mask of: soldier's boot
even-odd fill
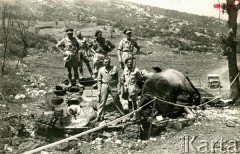
[[[72,77],[71,68],[67,68],[68,74],[68,78],[70,82],[72,79]]]

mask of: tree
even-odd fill
[[[28,12],[26,9],[22,10],[20,10],[24,7],[19,6],[17,10],[18,13],[15,15],[14,20],[14,26],[21,39],[22,44],[23,48],[21,53],[18,59],[17,67],[17,69],[20,62],[21,61],[22,61],[27,52],[28,44],[28,39],[29,33],[31,29],[35,24],[36,23],[36,19],[29,10]]]
[[[4,74],[6,58],[7,49],[9,40],[10,33],[13,25],[12,18],[13,20],[13,16],[11,11],[12,9],[12,5],[9,0],[5,0],[0,3],[1,19],[1,23],[2,25],[1,29],[1,33],[3,40],[4,47],[3,56],[2,66],[1,71],[3,77]]]
[[[234,99],[235,100],[240,97],[240,89],[239,78],[238,74],[239,72],[237,64],[236,52],[237,48],[236,36],[237,32],[237,20],[238,12],[240,8],[240,1],[237,2],[236,0],[226,0],[226,4],[225,2],[222,6],[223,12],[224,14],[226,12],[228,15],[228,19],[227,23],[228,27],[228,35],[224,40],[226,48],[228,48],[227,57],[228,61],[229,75],[229,79],[232,84],[230,88],[230,97]],[[237,3],[239,4],[234,4]]]

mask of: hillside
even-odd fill
[[[169,10],[132,3],[124,1],[110,0],[94,0],[90,1],[84,0],[71,0],[69,1],[65,0],[61,1],[55,0],[29,0],[25,1],[21,0],[19,2],[28,7],[37,17],[39,21],[62,21],[66,24],[62,26],[67,27],[80,28],[104,25],[112,26],[115,28],[122,30],[126,28],[132,28],[134,31],[134,35],[145,38],[153,37],[153,43],[158,43],[165,44],[178,51],[219,52],[219,37],[222,33],[226,33],[227,28],[225,26],[227,21],[219,21],[218,19],[190,14]]]

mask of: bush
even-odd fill
[[[15,96],[16,95],[22,93],[23,93],[24,89],[22,86],[24,83],[24,81],[20,79],[22,78],[22,77],[18,75],[16,75],[16,70],[12,68],[6,67],[5,69],[5,73],[6,75],[2,77],[1,76],[0,85],[0,93],[1,93],[6,97],[10,96],[11,95]]]

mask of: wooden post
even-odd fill
[[[152,132],[152,125],[154,113],[155,110],[156,100],[153,102],[153,106],[151,116],[150,124],[148,134],[148,138],[149,140]]]

